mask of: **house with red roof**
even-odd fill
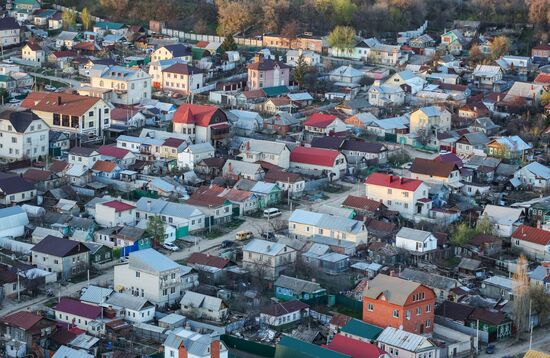
[[[548,231],[525,225],[520,225],[511,236],[512,248],[523,253],[529,257],[538,261],[545,260],[550,260],[550,231]]]
[[[103,324],[95,328],[93,323],[101,319],[103,308],[95,305],[90,305],[74,299],[63,297],[54,308],[55,316],[58,322],[66,323],[67,329],[77,326],[76,327],[83,330],[93,332],[92,327],[100,330],[101,333]],[[96,329],[95,334],[99,333]]]
[[[95,162],[91,170],[94,176],[99,177],[103,177],[111,179],[115,179],[119,178],[120,173],[122,169],[114,162],[112,161],[97,160],[99,161]]]
[[[116,146],[106,145],[102,145],[97,150],[101,156],[101,159],[107,161],[112,161],[116,163],[122,167],[126,167],[135,163],[136,155],[128,149],[120,148]]]
[[[173,132],[184,135],[189,142],[198,143],[211,142],[216,148],[216,144],[223,142],[229,133],[230,126],[228,122],[227,116],[222,110],[215,106],[208,105],[188,104],[182,104],[175,112],[173,118]]]
[[[531,53],[533,58],[537,58],[546,59],[550,58],[550,44],[546,43],[540,43],[540,44],[533,47]]]
[[[297,172],[322,177],[328,176],[330,179],[337,180],[346,172],[347,166],[347,161],[345,156],[337,150],[308,147],[295,147],[290,154],[290,168]]]
[[[329,114],[317,113],[313,113],[304,123],[306,133],[306,137],[335,135],[334,134],[346,132],[347,128],[346,124],[340,119],[334,115]]]
[[[399,212],[402,216],[410,218],[421,216],[427,216],[432,207],[432,203],[428,196],[429,188],[422,180],[406,178],[389,174],[377,173],[372,173],[365,181],[367,198],[384,204],[388,209]]]
[[[35,313],[24,311],[19,311],[0,318],[0,324],[3,336],[13,343],[6,345],[6,356],[11,357],[19,357],[23,356],[36,344],[45,336],[48,336],[56,331],[56,322]]]
[[[113,200],[111,201],[96,203],[95,210],[95,220],[98,225],[106,227],[111,227],[129,224],[135,224],[136,218],[136,210],[135,203],[121,200]]]
[[[374,344],[351,338],[345,336],[340,334],[336,334],[329,344],[322,346],[333,351],[348,355],[353,358],[389,358],[390,356],[382,349],[378,347]]]

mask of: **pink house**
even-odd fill
[[[279,86],[289,84],[290,67],[282,62],[269,59],[265,59],[262,57],[258,57],[256,61],[248,66],[248,90],[256,90],[261,88]]]

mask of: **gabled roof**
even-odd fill
[[[229,265],[231,261],[227,259],[213,255],[203,253],[199,252],[195,252],[187,259],[186,263],[189,265],[198,265],[214,267],[219,269],[223,269]]]
[[[280,243],[277,243],[259,239],[254,239],[243,247],[243,252],[248,251],[262,254],[270,256],[275,256],[281,253],[286,252],[285,250],[294,251],[285,245]]]
[[[273,60],[271,59],[261,59],[261,60],[248,65],[248,69],[251,70],[268,71],[273,70],[277,67],[281,69],[287,69],[290,67],[289,66],[282,62]]]
[[[90,97],[66,93],[60,92],[62,93],[48,93],[36,95],[32,93],[21,104],[22,107],[41,112],[64,114],[74,116],[81,116],[87,113],[95,104],[102,99],[98,97]]]
[[[398,237],[420,242],[424,242],[431,238],[433,236],[431,232],[406,227],[402,227],[396,235]]]
[[[421,286],[421,284],[416,282],[406,280],[396,277],[380,274],[369,282],[362,295],[375,300],[377,300],[382,294],[387,301],[395,305],[404,306],[408,298],[415,290]]]
[[[87,157],[89,157],[93,155],[99,155],[99,154],[96,150],[92,148],[82,147],[75,147],[71,148],[69,153],[73,155]]]
[[[2,317],[0,321],[6,325],[13,327],[17,327],[25,330],[29,330],[35,325],[43,319],[45,319],[41,316],[31,312],[23,311],[19,311],[12,314]]]
[[[409,191],[413,191],[417,190],[420,185],[423,184],[423,181],[416,179],[403,178],[403,177],[380,173],[373,173],[366,179],[365,183],[368,185],[374,185],[381,186]]]
[[[192,51],[191,47],[184,44],[169,44],[171,45],[166,45],[162,47],[167,50],[171,53],[173,57],[181,57],[192,56]]]
[[[115,209],[115,212],[121,212],[130,210],[135,209],[135,206],[129,204],[121,201],[119,200],[112,200],[114,201],[105,202],[100,205],[102,205],[110,207]]]
[[[94,163],[92,170],[96,171],[109,173],[116,169],[117,165],[115,162],[99,160]]]
[[[357,319],[353,318],[347,322],[341,329],[342,332],[356,336],[373,341],[378,337],[383,330],[383,328],[378,327],[374,325],[367,323]]]
[[[338,118],[334,115],[319,113],[313,113],[304,123],[305,126],[310,126],[320,128],[325,128],[332,123]]]
[[[89,252],[89,250],[84,244],[80,242],[48,235],[32,248],[31,251],[38,252],[50,255],[57,257],[66,257],[86,252]]]
[[[429,341],[427,337],[408,332],[400,329],[399,330],[392,327],[388,327],[378,336],[377,341],[380,343],[395,347],[410,352],[416,352],[416,351],[424,348],[425,342],[434,347],[436,346]]]
[[[340,154],[340,152],[335,150],[317,148],[305,147],[297,147],[292,150],[290,157],[290,161],[300,163],[315,165],[327,167],[333,167],[337,158]]]
[[[180,301],[180,305],[190,306],[196,308],[200,308],[215,312],[225,308],[225,304],[224,304],[222,299],[215,297],[191,291],[186,291],[186,292]]]
[[[17,133],[24,133],[33,121],[42,119],[36,115],[32,112],[27,110],[25,111],[14,111],[8,110],[0,113],[0,119],[4,119],[9,121]]]
[[[82,317],[90,319],[96,319],[101,315],[102,308],[94,305],[91,305],[80,302],[80,301],[68,298],[61,298],[60,302],[54,307],[54,310],[75,315],[76,316]]]
[[[525,225],[520,225],[515,231],[512,235],[512,238],[529,242],[536,244],[545,246],[550,245],[550,232],[548,231],[529,226]]]
[[[323,290],[320,284],[318,283],[300,279],[288,276],[282,275],[274,282],[274,286],[292,289],[296,294],[305,293],[314,293],[318,291]]]
[[[421,158],[417,157],[413,162],[410,169],[411,173],[415,173],[420,174],[447,178],[454,171],[459,169],[455,163],[449,162],[445,162],[428,159]]]
[[[265,174],[264,179],[267,182],[273,182],[271,183],[280,182],[295,183],[301,181],[303,181],[303,178],[297,173],[287,172],[280,170],[275,169],[271,169]]]
[[[213,116],[219,109],[218,107],[214,106],[207,105],[187,104],[183,104],[175,111],[173,118],[173,123],[191,124],[195,124],[199,126],[205,127],[209,125]]]
[[[521,170],[525,170],[530,172],[536,176],[537,178],[549,180],[550,178],[550,168],[537,162],[532,162],[522,168],[521,169]]]
[[[12,17],[7,17],[7,16],[3,18],[0,18],[0,31],[7,30],[13,30],[20,29],[20,26],[16,19]]]
[[[317,148],[328,149],[339,150],[342,146],[344,143],[346,139],[345,138],[329,136],[324,136],[320,137],[314,137],[311,142],[311,147]]]
[[[12,176],[10,177],[0,178],[0,192],[7,195],[24,192],[34,190],[34,184],[31,183],[19,176]]]
[[[308,305],[298,300],[293,300],[291,301],[274,303],[269,306],[265,307],[261,310],[261,313],[271,316],[278,317],[309,308]]]
[[[465,322],[467,320],[474,309],[474,307],[464,304],[446,300],[435,309],[435,315],[447,318],[452,320]]]
[[[163,72],[169,73],[173,73],[187,75],[200,74],[204,72],[199,68],[187,64],[177,63],[163,70]]]
[[[371,212],[376,212],[384,208],[384,204],[374,200],[362,196],[358,196],[348,195],[348,196],[341,205],[344,207],[347,207],[360,210],[365,210]]]
[[[379,348],[374,344],[347,337],[337,333],[328,345],[324,345],[322,346],[331,350],[351,356],[353,358],[378,358],[386,354],[386,353],[383,349]]]
[[[126,149],[108,145],[103,145],[98,148],[98,152],[103,156],[112,157],[121,160],[122,158],[123,160],[126,155],[130,153],[130,151]]]

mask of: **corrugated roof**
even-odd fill
[[[47,254],[58,257],[65,257],[74,255],[86,252],[89,252],[89,250],[84,244],[80,242],[48,235],[37,244],[33,246],[32,251],[35,252],[39,252]]]
[[[110,296],[114,292],[113,289],[91,285],[87,287],[85,292],[81,295],[80,300],[83,302],[87,302],[95,304],[100,304],[105,302],[106,298]]]
[[[129,256],[129,264],[130,268],[156,273],[170,270],[174,270],[179,269],[180,265],[175,262],[166,256],[153,249],[152,248],[131,252]]]
[[[322,289],[321,285],[317,283],[288,276],[282,275],[274,282],[274,286],[277,286],[292,289],[296,294],[305,293],[314,293]]]
[[[390,346],[396,347],[410,352],[414,352],[422,347],[427,343],[433,346],[433,343],[430,342],[427,337],[422,336],[411,333],[403,330],[399,330],[392,327],[388,327],[378,336],[377,341],[380,343],[386,344]]]
[[[292,150],[290,157],[291,162],[322,166],[325,167],[333,167],[337,158],[342,154],[338,151],[334,150],[317,148],[301,147],[297,147]]]
[[[67,313],[86,318],[91,319],[97,319],[101,314],[102,308],[97,306],[83,303],[77,300],[66,298],[61,298],[60,302],[54,307],[54,310],[65,313]]]
[[[262,254],[271,256],[275,256],[281,253],[286,249],[288,251],[294,251],[290,248],[287,248],[286,245],[259,239],[255,239],[250,242],[243,248],[243,252],[248,251]]]
[[[536,244],[545,246],[550,245],[550,232],[548,231],[529,226],[525,225],[520,225],[514,232],[512,235],[512,238],[529,242]]]
[[[366,180],[366,185],[374,185],[381,186],[403,190],[410,191],[415,191],[423,182],[417,179],[411,179],[393,175],[380,173],[372,173]]]
[[[341,329],[342,332],[346,333],[366,339],[373,341],[382,333],[383,329],[379,327],[362,321],[357,319],[353,318],[346,323]]]

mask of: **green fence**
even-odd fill
[[[146,197],[155,199],[158,198],[158,194],[156,192],[152,191],[139,189],[136,189],[131,192],[131,195],[133,199],[133,200],[137,200],[141,198],[142,197]]]
[[[225,344],[228,348],[232,348],[259,356],[263,357],[270,358],[274,357],[275,353],[275,347],[251,341],[233,336],[225,334],[221,336],[221,339]]]
[[[326,296],[316,297],[315,297],[308,299],[301,299],[302,302],[305,303],[311,307],[314,307],[320,305],[327,305],[328,303],[328,295],[324,295]]]
[[[345,307],[352,311],[359,313],[357,314],[362,314],[363,306],[362,302],[348,297],[343,295],[337,294],[335,298],[336,305],[340,305]]]

